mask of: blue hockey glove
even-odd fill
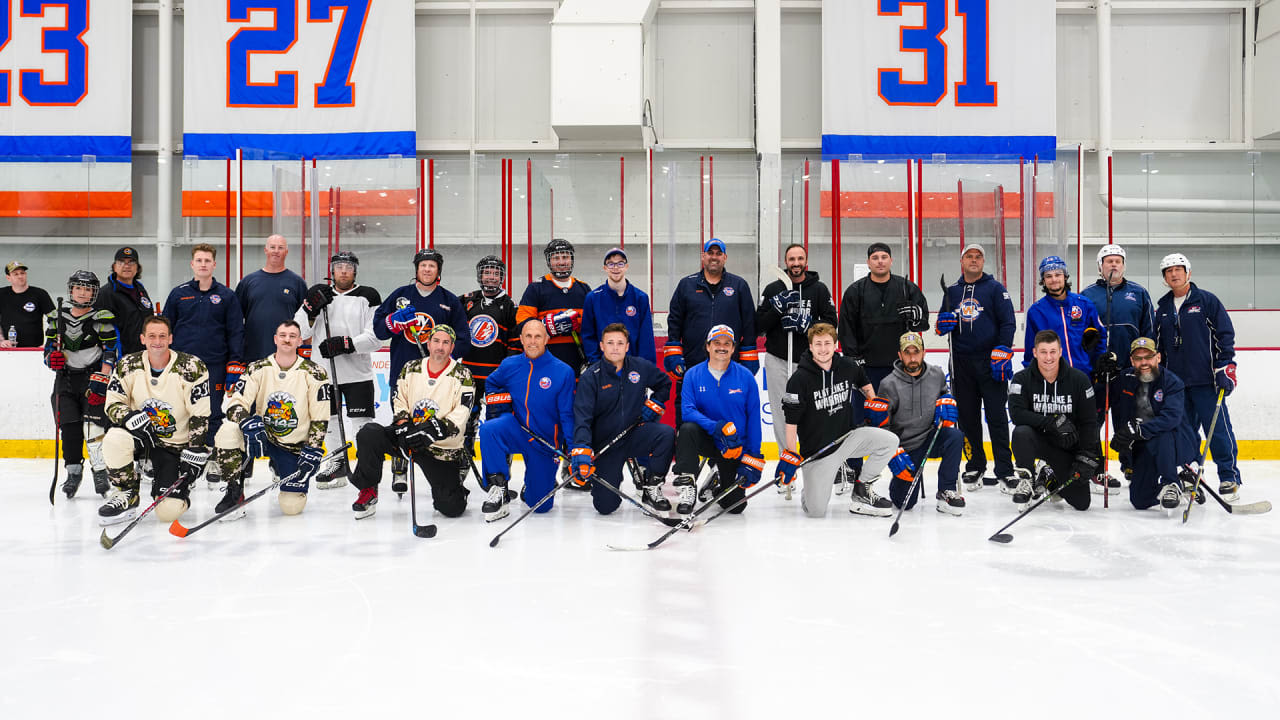
[[[800,295],[798,291],[793,289],[780,292],[769,298],[768,301],[772,309],[780,315],[787,315],[793,306],[798,306],[800,302]]]
[[[742,436],[732,421],[724,421],[717,429],[713,436],[716,447],[721,456],[727,459],[735,459],[742,455]]]
[[[764,463],[763,459],[745,453],[737,470],[738,486],[744,489],[748,489],[756,485],[761,479],[764,467]]]
[[[894,456],[890,459],[889,464],[890,471],[894,478],[909,483],[913,482],[916,471],[916,467],[910,456],[903,448],[899,447]]]
[[[246,458],[257,458],[262,456],[265,452],[266,435],[265,424],[260,415],[251,415],[240,421],[239,426],[244,437]]]
[[[674,378],[679,378],[684,374],[685,368],[682,350],[681,346],[677,344],[668,344],[663,348],[664,356],[664,370]]]
[[[876,427],[887,427],[889,419],[890,404],[888,400],[882,397],[877,396],[872,398],[865,400],[863,406],[864,414],[869,425]]]
[[[783,450],[780,456],[779,461],[775,469],[775,484],[782,486],[787,486],[792,484],[794,480],[794,476],[803,460],[798,454],[793,453],[788,450]]]
[[[958,412],[955,399],[949,394],[944,394],[938,398],[935,402],[934,424],[941,428],[953,428],[957,426],[958,422]]]
[[[1009,347],[1002,345],[993,348],[990,354],[990,364],[991,374],[994,379],[999,382],[1007,382],[1012,378],[1013,372],[1011,362],[1014,356]]]
[[[490,421],[494,420],[504,414],[512,412],[512,399],[510,394],[505,392],[499,393],[492,393],[485,396],[485,420]]]
[[[650,398],[646,400],[641,410],[641,420],[644,422],[659,422],[665,413],[665,405]]]
[[[958,316],[953,312],[940,312],[935,326],[935,332],[941,336],[945,335],[954,330],[958,324]]]
[[[308,446],[304,446],[299,450],[298,459],[299,480],[304,482],[313,476],[319,469],[323,456],[323,451],[319,448]]]
[[[1226,395],[1230,395],[1235,388],[1237,383],[1236,376],[1236,363],[1230,363],[1215,370],[1215,383],[1218,388],[1224,390]]]

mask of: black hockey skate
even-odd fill
[[[69,464],[65,466],[66,473],[66,477],[61,489],[68,499],[73,498],[78,490],[83,478],[83,464]]]

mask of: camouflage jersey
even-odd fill
[[[443,460],[457,460],[462,454],[464,439],[462,431],[465,427],[475,401],[473,377],[467,367],[451,358],[449,364],[436,375],[430,374],[427,358],[409,361],[400,372],[393,401],[394,421],[409,419],[416,423],[423,422],[435,415],[445,424],[458,432],[443,440],[434,443],[429,447],[433,456]]]
[[[294,452],[304,445],[321,449],[330,415],[331,386],[327,374],[320,366],[308,359],[299,357],[288,369],[281,369],[273,354],[251,363],[227,396],[224,405],[225,415],[229,421],[237,423],[255,413],[262,417],[268,441]]]
[[[135,411],[147,413],[160,441],[171,449],[189,446],[206,446],[210,409],[210,393],[209,376],[206,366],[195,356],[170,349],[168,363],[160,368],[152,368],[146,351],[129,354],[117,364],[108,385],[105,413],[113,424],[122,425],[126,416]]]

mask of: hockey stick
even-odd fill
[[[1200,456],[1196,481],[1189,495],[1187,507],[1184,511],[1182,518],[1183,525],[1187,522],[1192,508],[1204,476],[1205,468],[1205,462],[1220,413],[1224,403],[1225,395],[1225,389],[1219,389],[1214,412],[1208,432],[1205,439],[1203,451]]]
[[[408,465],[409,490],[411,501],[411,518],[413,535],[419,538],[426,539],[434,537],[437,533],[437,526],[433,524],[421,526],[417,523],[416,505],[415,466],[411,453],[400,450]]]
[[[923,477],[924,469],[931,454],[932,449],[941,429],[941,425],[936,426],[915,477],[909,487],[906,495],[901,506],[899,507],[897,515],[889,531],[889,537],[893,537],[898,532],[900,519],[918,485],[921,481]],[[958,478],[957,486],[961,485],[963,481]]]
[[[336,359],[332,354],[329,358],[330,372],[330,377],[333,388],[333,395],[337,410],[336,414],[341,445],[348,445],[345,430],[345,424],[342,411],[343,405],[336,369]],[[332,339],[327,304],[322,310],[322,317],[327,340]],[[332,286],[333,282],[332,278],[326,278]],[[344,456],[343,463],[344,468],[346,459]]]
[[[954,368],[954,354],[952,340],[952,335],[949,331],[947,335],[948,353],[948,375],[945,382],[949,393],[955,381]],[[939,313],[946,312],[945,308],[947,303],[947,286],[945,280],[945,272],[940,277],[940,287],[942,291],[942,300],[940,304]],[[957,481],[957,493],[963,500],[963,475]],[[971,456],[971,452],[967,437],[965,438],[964,445],[966,460]],[[928,459],[927,454],[921,466],[925,465]],[[984,484],[981,477],[979,477],[980,484]],[[893,535],[894,531],[892,529],[889,536]],[[963,220],[961,220],[961,227],[963,230]],[[895,519],[895,528],[897,523]]]
[[[789,275],[786,270],[775,266],[773,269],[776,276],[783,284],[784,292],[788,289],[791,284],[791,280]],[[787,337],[787,376],[789,379],[793,371],[793,345],[792,338]],[[792,485],[795,483],[789,483],[785,488],[785,500],[790,501],[792,498]],[[797,288],[798,295],[801,299],[801,308],[803,307],[801,290]],[[777,411],[771,407],[771,414]],[[773,417],[775,423],[777,418]],[[785,394],[785,388],[783,390]]]
[[[1115,273],[1113,268],[1106,278],[1106,324],[1107,338],[1104,352],[1110,354],[1110,345],[1112,333],[1112,308],[1113,294],[1112,279]],[[1110,436],[1109,392],[1111,378],[1109,373],[1103,373],[1104,408],[1104,439]],[[1104,509],[1109,508],[1109,495],[1110,479],[1108,475],[1109,455],[1108,449],[1103,447],[1102,470],[1104,490]]]
[[[53,388],[53,395],[55,430],[54,472],[48,495],[50,504],[54,506],[56,489],[59,475],[61,450],[60,445],[60,382],[64,372],[58,369],[55,373]],[[61,333],[63,297],[58,297],[56,305],[55,326],[55,347],[59,352],[62,348]]]
[[[1049,499],[1055,494],[1059,494],[1064,489],[1074,480],[1075,475],[1071,475],[1062,486],[1051,492],[1047,491],[1040,499],[1024,510],[1011,521],[987,539],[987,540],[1003,544],[1007,544],[1013,540],[1013,536],[1005,531]]]
[[[1212,497],[1229,513],[1246,515],[1263,514],[1271,511],[1272,507],[1271,502],[1266,500],[1245,504],[1232,504],[1223,499],[1223,498],[1207,484],[1203,487],[1203,491]]]
[[[101,546],[106,549],[111,549],[126,535],[150,512],[163,500],[167,497],[182,483],[180,478],[163,491],[163,493],[154,499],[152,503],[137,516],[114,538],[109,537],[105,529],[103,529],[100,539]]]

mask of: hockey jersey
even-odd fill
[[[376,337],[381,340],[391,339],[389,376],[395,384],[406,362],[422,357],[415,343],[401,334],[393,334],[386,324],[387,316],[402,308],[412,306],[420,314],[424,314],[430,318],[433,326],[441,323],[449,325],[454,331],[456,339],[452,357],[459,359],[465,357],[470,349],[470,339],[466,314],[458,297],[439,284],[429,293],[423,294],[414,282],[396,289],[376,310],[373,320],[373,329]]]
[[[210,385],[209,374],[204,363],[193,355],[170,350],[168,363],[162,369],[151,366],[146,351],[128,354],[117,364],[109,381],[104,410],[111,422],[120,425],[131,412],[140,411],[147,414],[161,442],[169,447],[206,446],[211,439],[207,437],[210,411]]]
[[[431,375],[427,359],[420,358],[406,363],[399,376],[393,401],[394,420],[408,419],[415,423],[423,422],[434,416],[453,425],[459,431],[447,439],[433,443],[430,448],[433,456],[439,459],[455,459],[461,456],[464,439],[463,432],[475,401],[474,385],[469,370],[456,360],[451,360],[439,374]]]
[[[587,363],[595,363],[601,360],[602,354],[599,347],[604,328],[613,323],[620,323],[628,329],[631,356],[643,358],[656,365],[656,350],[653,329],[653,319],[648,295],[626,279],[626,288],[621,296],[610,288],[607,282],[589,293],[584,304],[582,329],[580,334]]]
[[[471,342],[471,348],[462,361],[470,372],[473,379],[483,382],[494,369],[507,357],[521,351],[516,330],[516,306],[504,290],[492,298],[485,297],[481,290],[475,290],[460,297],[468,318],[468,326]]]
[[[517,328],[526,320],[533,318],[541,319],[564,310],[573,309],[583,311],[587,295],[592,291],[587,284],[571,277],[566,288],[558,285],[552,275],[548,274],[526,287],[517,310],[516,323]],[[570,334],[552,337],[548,340],[547,351],[569,366],[576,377],[586,362],[580,338]]]
[[[549,352],[544,352],[533,360],[522,354],[508,357],[487,377],[486,394],[510,393],[512,412],[520,423],[554,445],[559,446],[566,444],[573,430],[573,400],[576,381],[572,369]]]
[[[335,382],[340,384],[373,380],[371,353],[379,349],[382,343],[373,332],[373,316],[381,301],[379,294],[375,289],[367,286],[355,285],[344,293],[334,288],[334,300],[324,309],[328,314],[329,329],[337,337],[347,336],[351,338],[355,353],[339,355],[333,358],[336,375]],[[310,321],[304,308],[299,307],[293,318],[302,328],[303,340],[310,338],[314,349],[313,360],[327,366],[329,359],[323,359],[319,352],[319,344],[329,337],[325,327],[324,314],[318,315],[314,323]]]
[[[304,445],[318,448],[322,447],[331,409],[332,387],[326,372],[311,360],[299,356],[289,368],[280,368],[273,354],[251,363],[224,399],[223,408],[227,420],[238,423],[253,413],[262,416],[268,441],[294,452]]]
[[[744,453],[758,458],[762,457],[759,395],[754,376],[744,366],[732,361],[718,381],[711,372],[707,362],[698,363],[685,373],[681,390],[682,416],[685,422],[694,422],[713,437],[723,421],[732,421],[744,435]]]
[[[118,358],[118,342],[114,314],[109,310],[92,310],[82,315],[74,316],[72,306],[63,306],[60,319],[56,308],[46,316],[46,340],[44,352],[45,357],[54,349],[56,338],[61,337],[61,349],[67,360],[67,368],[72,371],[90,372],[98,370],[103,362],[115,364]]]
[[[957,315],[958,325],[950,335],[952,350],[958,355],[979,356],[985,359],[989,358],[991,350],[997,346],[1012,347],[1016,325],[1015,312],[1008,290],[988,273],[983,273],[977,281],[970,283],[964,280],[963,275],[946,289],[939,312],[952,312]]]
[[[1105,350],[1107,341],[1106,331],[1099,319],[1097,311],[1093,303],[1080,294],[1068,292],[1062,301],[1046,295],[1033,304],[1026,314],[1026,328],[1023,364],[1028,366],[1034,363],[1034,337],[1040,330],[1052,330],[1057,333],[1062,345],[1062,358],[1068,365],[1089,375],[1092,368],[1092,359]],[[1098,346],[1092,351],[1086,351],[1083,345],[1083,332],[1090,327],[1098,328],[1100,332]]]

